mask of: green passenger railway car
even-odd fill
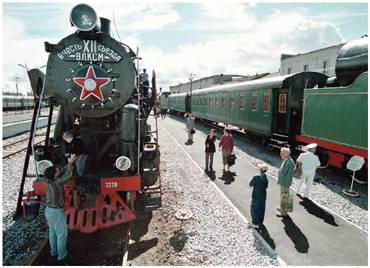
[[[287,143],[288,137],[300,133],[300,115],[302,111],[302,107],[303,91],[305,87],[313,87],[317,85],[321,86],[325,83],[327,76],[321,73],[307,72],[289,75],[274,77],[212,87],[200,90],[194,91],[191,97],[191,112],[198,118],[216,122],[233,125],[246,130],[246,132],[257,134],[265,140],[274,140],[280,143]],[[170,95],[170,109],[182,112],[188,112],[185,104],[189,102],[190,96],[185,93]],[[286,141],[281,141],[281,137]]]
[[[305,72],[217,86],[193,91],[191,95],[189,93],[173,94],[169,96],[169,107],[171,111],[186,112],[191,112],[198,118],[214,122],[229,124],[245,130],[247,134],[257,135],[271,147],[280,147],[289,145],[293,148],[310,143],[318,143],[317,151],[322,165],[329,165],[341,168],[345,167],[351,157],[355,155],[362,156],[366,161],[361,170],[355,175],[358,179],[367,181],[367,161],[368,157],[367,146],[368,75],[368,37],[347,43],[341,48],[336,63],[336,77],[328,78],[325,74],[314,72]]]

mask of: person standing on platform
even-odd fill
[[[220,142],[219,143],[219,148],[222,148],[222,156],[224,168],[223,169],[224,172],[229,172],[229,168],[228,159],[230,155],[233,151],[233,145],[234,147],[233,139],[230,129],[226,128],[224,130],[224,134],[221,138]]]
[[[281,201],[280,208],[276,208],[280,213],[281,214],[276,214],[277,217],[282,217],[287,216],[287,210],[286,208],[282,206],[283,201],[286,201],[289,195],[290,185],[291,187],[294,171],[294,163],[290,155],[291,152],[289,148],[285,147],[283,147],[280,151],[280,156],[283,161],[280,167],[278,174],[278,184],[280,185],[281,189]]]
[[[208,172],[208,166],[210,171],[213,171],[213,159],[215,151],[216,131],[215,129],[211,129],[209,134],[208,134],[206,139],[205,142],[205,151],[206,155],[205,162],[206,160],[205,167],[205,171]]]
[[[55,166],[51,166],[45,169],[44,176],[41,180],[46,182],[46,193],[47,199],[45,213],[49,228],[49,233],[50,253],[52,257],[57,257],[58,261],[63,261],[67,256],[67,240],[68,232],[64,208],[64,184],[72,177],[73,171],[73,164],[76,159],[76,155],[72,154],[68,159],[68,163],[62,174],[60,172]]]
[[[253,177],[249,184],[249,186],[253,187],[252,198],[251,208],[252,226],[256,228],[262,226],[264,220],[266,200],[266,190],[268,186],[268,180],[266,174],[268,167],[265,163],[258,163],[258,167],[260,171],[260,175],[257,175]]]
[[[321,164],[319,159],[315,154],[316,149],[317,145],[316,143],[311,143],[306,146],[306,147],[308,151],[300,154],[296,162],[296,168],[298,169],[298,173],[301,174],[300,179],[300,181],[296,191],[297,191],[297,195],[301,196],[300,195],[301,191],[304,183],[306,183],[306,186],[303,198],[308,198],[310,194],[312,187],[313,181],[315,176],[316,170]]]
[[[193,137],[195,125],[194,116],[190,113],[188,114],[186,114],[186,127],[188,134],[188,141],[189,143],[193,143]]]

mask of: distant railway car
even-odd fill
[[[162,92],[162,93],[159,97],[160,108],[168,108],[170,107],[169,102],[170,98],[169,97],[171,93],[169,92]]]
[[[326,75],[319,73],[307,72],[297,74],[268,78],[234,84],[229,84],[198,90],[193,92],[191,98],[191,110],[195,117],[217,122],[233,125],[244,129],[248,132],[261,135],[266,140],[273,137],[288,137],[300,131],[300,115],[302,111],[302,105],[303,91],[305,87],[313,87],[317,85],[322,86],[327,79]],[[182,112],[188,111],[185,108],[187,100],[191,97],[186,93],[181,93],[170,96],[170,109]]]
[[[187,93],[181,93],[177,94],[172,94],[169,97],[169,109],[172,111],[177,111],[183,113],[185,113],[188,109],[186,104],[189,98]]]
[[[21,110],[32,109],[34,104],[34,97],[30,96],[12,96],[8,95],[10,96],[3,96],[3,101],[2,99],[3,105],[3,111]]]

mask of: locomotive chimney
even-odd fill
[[[110,34],[110,25],[111,21],[110,20],[106,18],[100,17],[101,25],[101,29],[99,30],[109,36]]]

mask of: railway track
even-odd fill
[[[28,145],[29,137],[27,137],[16,141],[3,145],[3,159],[6,159],[14,155],[26,150]],[[36,137],[35,141],[35,145],[38,145],[43,143],[44,141],[44,137]],[[41,135],[46,133],[45,132],[41,134]]]

